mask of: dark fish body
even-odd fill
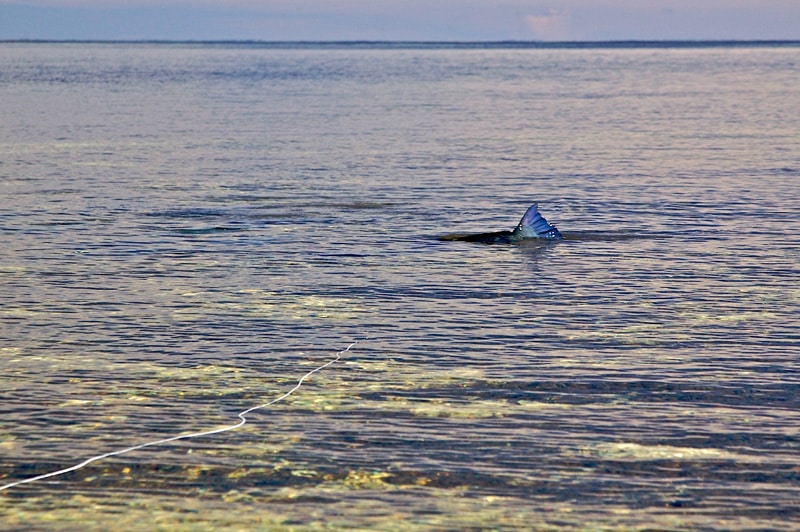
[[[555,226],[550,224],[539,212],[537,204],[533,204],[528,209],[517,226],[513,231],[504,231],[464,235],[447,235],[440,238],[440,240],[473,242],[491,244],[508,244],[530,239],[557,240],[563,239],[562,235]]]
[[[508,244],[513,242],[513,231],[501,231],[497,232],[463,235],[458,234],[452,235],[447,235],[440,238],[440,240],[451,241],[458,241],[473,242],[491,244]]]

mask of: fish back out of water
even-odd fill
[[[440,238],[442,240],[475,242],[491,244],[507,244],[529,239],[559,240],[563,238],[562,234],[539,213],[537,204],[533,204],[528,209],[514,230],[466,235],[447,235]]]

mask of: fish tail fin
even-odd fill
[[[562,239],[563,237],[556,227],[548,222],[538,211],[538,205],[534,202],[528,209],[513,232],[519,239],[528,238]]]

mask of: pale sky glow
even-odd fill
[[[678,39],[703,40],[800,39],[800,0],[376,0],[28,0],[0,0],[0,39],[154,39],[177,40],[499,40],[663,40]]]

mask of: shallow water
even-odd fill
[[[76,472],[0,492],[0,511],[7,528],[295,528],[440,529],[537,527],[791,529],[800,518],[800,341],[798,329],[800,243],[798,213],[800,81],[797,46],[548,49],[326,46],[23,44],[0,44],[0,230],[4,247],[0,262],[0,482],[6,483],[74,465],[96,454],[237,422],[236,413],[275,398],[356,339],[360,343],[283,402],[251,415],[238,431],[152,447],[92,464]],[[495,246],[438,240],[442,235],[511,229],[534,200],[566,240]]]

